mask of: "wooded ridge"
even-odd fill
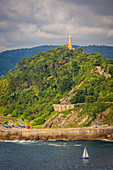
[[[40,46],[31,48],[26,48],[10,50],[5,51],[0,53],[0,76],[2,75],[6,75],[11,70],[9,69],[14,69],[15,65],[23,58],[31,56],[35,54],[37,54],[37,52],[41,52],[49,50],[53,50],[51,49],[56,48],[59,46],[51,45],[42,45],[44,46]],[[108,46],[100,45],[102,46],[96,45],[91,45],[87,46],[81,46],[81,47],[85,52],[90,53],[97,52],[101,54],[103,54],[101,55],[107,59],[113,59],[113,48],[112,46]],[[73,44],[73,48],[77,49],[80,46],[74,45]]]

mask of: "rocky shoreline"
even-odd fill
[[[4,128],[0,128],[0,140],[31,140],[36,141],[55,140],[59,140],[66,139],[70,140],[79,139],[88,139],[92,140],[101,139],[113,140],[113,127],[105,127],[93,128],[89,127],[90,128],[77,128],[59,129],[29,129],[17,128],[19,129],[14,128],[8,129]]]

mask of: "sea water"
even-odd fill
[[[61,140],[57,141],[46,141],[38,142],[40,141],[35,142],[31,141],[0,141],[0,170],[71,170],[75,169],[84,170],[113,170],[113,142],[109,141],[91,140],[78,140],[70,141],[64,140]],[[82,160],[81,158],[83,151],[84,147],[86,147],[89,155],[89,159],[87,160]]]

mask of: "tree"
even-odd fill
[[[60,78],[60,86],[59,87],[62,93],[62,94],[66,91],[67,91],[71,90],[73,83],[72,79],[70,77],[66,76],[64,76],[64,78],[63,76],[61,80]]]
[[[110,72],[112,79],[113,77],[113,65],[112,65],[110,66],[109,67],[109,74]]]
[[[93,87],[89,87],[87,90],[87,94],[89,95],[93,95],[94,93],[94,88]]]
[[[86,96],[85,99],[86,104],[87,103],[91,103],[95,102],[95,98],[92,96]]]

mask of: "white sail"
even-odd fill
[[[86,147],[85,147],[83,152],[83,156],[82,157],[84,158],[89,157],[88,153],[86,149]]]

